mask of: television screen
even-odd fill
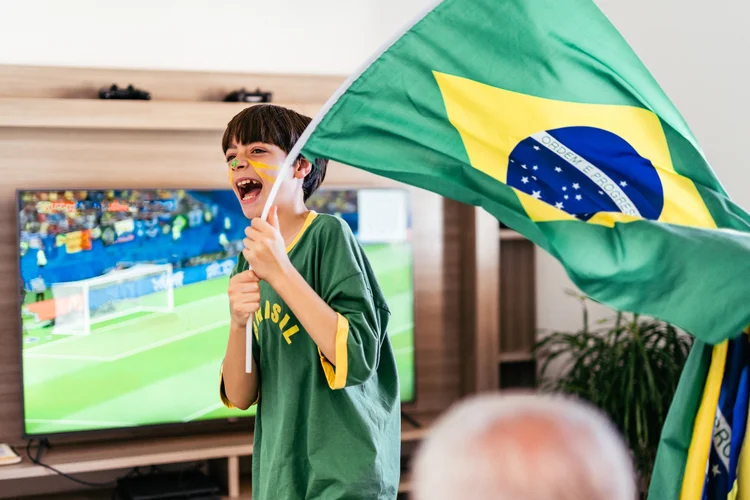
[[[223,408],[218,395],[219,368],[225,351],[229,324],[227,289],[230,274],[241,249],[246,222],[232,190],[145,190],[48,191],[28,190],[17,192],[23,363],[23,404],[25,435],[36,436],[252,416],[254,408],[245,412]],[[394,189],[321,189],[308,202],[309,209],[336,215],[346,221],[362,244],[381,283],[392,311],[389,331],[398,361],[402,401],[414,399],[412,252],[410,242],[410,217],[407,191]]]

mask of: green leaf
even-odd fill
[[[589,329],[585,297],[575,296],[579,298],[584,309],[584,327],[576,332],[555,332],[540,339],[532,350],[540,362],[540,386],[544,391],[563,392],[587,400],[603,410],[622,434],[633,453],[635,465],[643,476],[648,478],[654,461],[660,433],[680,376],[692,345],[692,338],[669,324],[636,315],[626,317],[622,312],[615,312],[614,317],[596,322],[597,328]],[[560,363],[558,373],[550,373],[549,368],[556,359]]]

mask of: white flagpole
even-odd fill
[[[374,61],[379,57],[410,29],[444,0],[434,0],[400,30],[399,30],[367,59],[337,90],[327,101],[308,125],[288,154],[278,173],[261,215],[261,219],[265,221],[272,206],[283,179],[318,125],[340,98]],[[252,373],[252,346],[253,338],[252,321],[248,321],[246,332],[246,373]]]
[[[289,154],[278,171],[278,175],[273,185],[268,197],[261,215],[261,220],[267,220],[268,215],[279,190],[283,180],[299,152],[295,155]],[[253,318],[251,317],[248,322],[246,328],[246,350],[245,354],[246,358],[246,373],[252,373],[252,346],[254,341],[253,328]],[[248,264],[249,271],[253,268]]]

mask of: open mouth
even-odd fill
[[[249,178],[241,178],[236,181],[236,185],[240,199],[244,202],[253,201],[258,198],[262,190],[263,185],[260,180]]]

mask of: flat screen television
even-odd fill
[[[25,437],[45,437],[202,421],[233,420],[253,416],[254,408],[245,412],[223,408],[218,395],[219,368],[226,348],[229,322],[227,288],[247,223],[231,190],[138,189],[134,190],[19,190],[17,194],[22,346],[23,420]],[[413,274],[408,191],[396,189],[321,189],[307,203],[312,210],[336,215],[346,221],[363,246],[382,285],[392,313],[389,331],[398,361],[402,402],[414,400]]]

